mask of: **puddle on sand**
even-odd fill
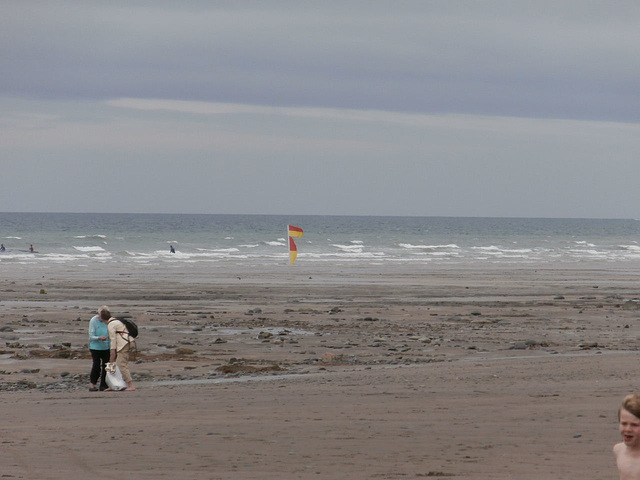
[[[173,380],[149,382],[138,382],[137,385],[148,386],[168,386],[187,385],[210,384],[233,383],[258,382],[261,381],[275,381],[287,379],[302,378],[308,378],[310,374],[288,374],[284,375],[247,376],[228,378],[215,378],[205,379],[183,380]]]
[[[248,335],[258,335],[260,332],[265,331],[274,335],[278,335],[285,332],[290,335],[315,335],[315,332],[305,330],[280,327],[266,327],[262,328],[232,329],[221,328],[204,331],[182,330],[177,331],[177,333],[188,334],[213,335],[221,336]]]
[[[17,363],[20,360],[13,358],[13,354],[2,354],[4,355],[0,355],[0,365],[4,366],[5,365],[9,365]]]

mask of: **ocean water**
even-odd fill
[[[640,221],[619,219],[561,219],[327,216],[234,215],[135,214],[0,213],[0,240],[8,251],[0,253],[0,266],[11,264],[27,265],[42,264],[78,266],[91,264],[178,266],[198,263],[245,267],[288,264],[287,224],[304,228],[304,237],[295,239],[299,252],[296,264],[350,265],[421,264],[467,265],[480,264],[552,264],[558,262],[599,262],[618,263],[640,261]],[[30,244],[34,244],[35,254],[28,252]],[[168,252],[171,244],[176,250],[175,255]]]

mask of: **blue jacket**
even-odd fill
[[[90,320],[89,331],[89,348],[92,350],[110,350],[110,345],[107,324],[100,321],[97,315]],[[99,340],[100,336],[107,337],[107,340]]]

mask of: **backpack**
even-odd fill
[[[136,324],[133,320],[129,319],[117,319],[122,322],[127,329],[128,332],[131,337],[136,338],[138,335],[138,328]]]

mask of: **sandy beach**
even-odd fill
[[[435,477],[475,479],[532,479],[618,478],[610,448],[618,441],[616,410],[623,396],[639,389],[636,377],[640,320],[637,299],[638,275],[629,267],[575,264],[550,266],[379,268],[308,269],[304,266],[221,272],[198,267],[156,271],[152,267],[130,271],[99,267],[23,269],[16,264],[0,282],[0,393],[2,478],[31,479],[137,478],[142,479],[305,479],[309,478],[392,479]],[[102,303],[109,305],[116,316],[129,316],[139,324],[138,359],[132,366],[137,392],[88,392],[88,378],[91,362],[87,346],[88,321]]]

